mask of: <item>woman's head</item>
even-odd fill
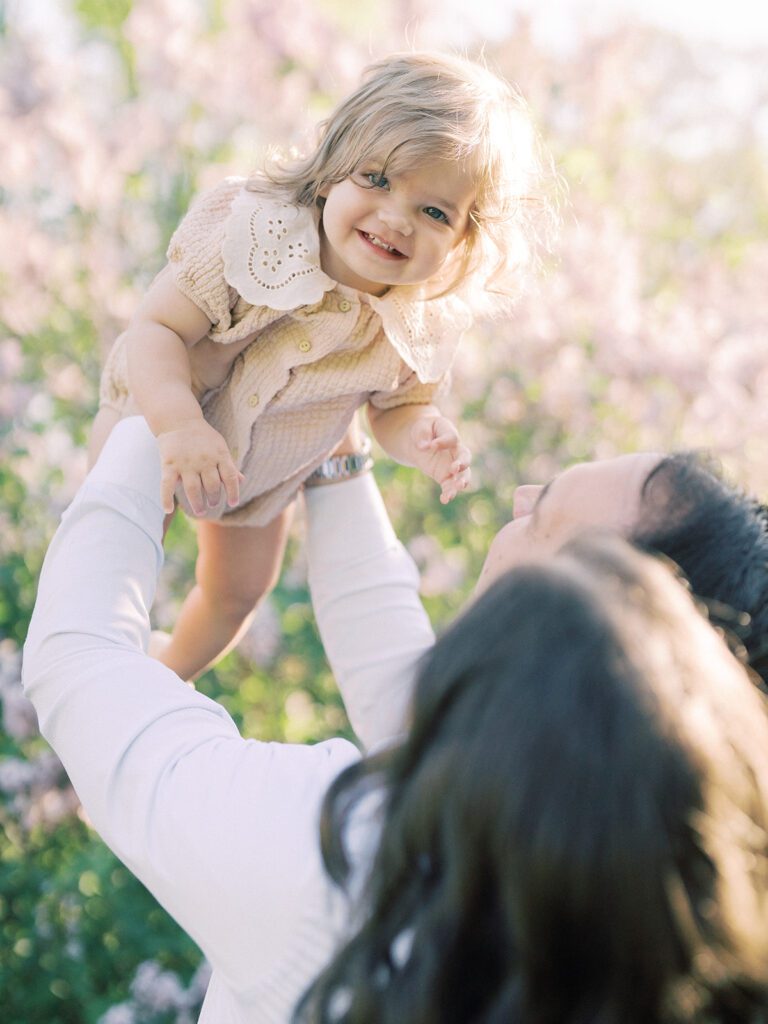
[[[643,550],[664,555],[681,568],[695,593],[708,607],[710,617],[738,638],[744,646],[751,667],[768,683],[768,520],[765,507],[724,481],[713,464],[701,456],[680,453],[661,460],[644,481],[642,490],[640,515],[629,535],[630,539]]]
[[[668,456],[644,453],[573,465],[544,486],[522,486],[515,492],[514,517],[493,540],[478,586],[481,592],[506,570],[531,558],[550,554],[584,530],[597,527],[618,531],[644,550],[663,555],[681,566],[696,596],[708,603],[711,618],[737,635],[746,648],[752,665],[764,678],[768,677],[768,533],[765,511],[754,501],[724,481],[711,461],[693,452]]]
[[[480,64],[449,54],[417,52],[392,55],[369,66],[360,85],[321,125],[317,148],[309,157],[288,167],[270,169],[269,175],[297,204],[314,206],[329,187],[343,181],[374,159],[381,174],[390,175],[441,162],[466,167],[474,182],[474,197],[464,243],[458,248],[446,290],[455,286],[460,278],[475,271],[493,287],[509,290],[508,272],[526,261],[531,240],[528,224],[549,205],[540,197],[543,161],[527,107],[517,91]]]
[[[730,1006],[734,1021],[750,1021],[746,1008],[766,995],[767,918],[768,723],[760,694],[666,569],[616,539],[578,541],[546,564],[523,566],[497,582],[437,644],[421,673],[414,700],[411,734],[400,749],[365,763],[330,794],[329,814],[344,818],[354,794],[379,781],[389,792],[380,847],[370,876],[367,920],[317,984],[310,1000],[316,1021],[331,1020],[329,1002],[345,991],[346,1022],[441,1021],[637,1024],[708,1019],[705,1012]]]

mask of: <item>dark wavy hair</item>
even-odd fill
[[[327,795],[322,824],[325,865],[333,879],[359,892],[359,861],[351,866],[345,841],[374,794],[382,796],[380,840],[359,903],[362,916],[350,938],[302,999],[294,1020],[316,1024],[686,1024],[715,1021],[744,1024],[768,1019],[768,722],[762,695],[664,566],[634,551],[623,540],[607,538],[575,541],[545,565],[521,567],[495,583],[436,644],[419,673],[409,735],[399,747],[363,760],[342,774]]]
[[[717,464],[706,455],[688,452],[665,457],[650,473],[643,486],[639,519],[630,539],[643,550],[664,555],[679,566],[687,578],[693,591],[706,605],[711,620],[734,636],[743,645],[750,665],[761,677],[765,689],[768,685],[768,516],[766,507],[724,480]]]

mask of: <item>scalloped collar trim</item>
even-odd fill
[[[233,200],[225,227],[223,250],[225,279],[248,303],[284,311],[321,301],[324,293],[335,287],[335,282],[322,271],[320,264],[319,237],[310,209],[275,201],[243,188]]]

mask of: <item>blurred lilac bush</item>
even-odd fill
[[[35,717],[19,686],[20,656],[45,545],[86,471],[85,444],[103,355],[162,262],[165,243],[194,193],[228,173],[249,173],[272,145],[298,146],[370,59],[408,44],[438,44],[445,14],[436,0],[345,3],[299,0],[54,0],[30,6],[19,1],[0,4],[0,131],[4,140],[0,200],[0,809],[4,838],[0,859],[0,994],[3,1024],[184,1024],[195,1019],[207,975],[197,950],[92,834],[60,766],[38,735]],[[568,190],[557,251],[510,321],[477,325],[461,350],[451,404],[475,453],[476,490],[445,510],[429,481],[381,459],[377,471],[394,519],[425,575],[425,600],[441,622],[463,601],[492,533],[508,517],[514,488],[520,480],[543,480],[571,460],[633,449],[707,445],[719,452],[731,473],[755,491],[768,490],[768,292],[768,176],[766,172],[768,69],[759,53],[732,54],[636,25],[576,41],[568,53],[547,53],[522,19],[508,38],[486,45],[487,57],[526,93]],[[300,537],[289,554],[281,585],[241,648],[199,684],[221,699],[249,734],[294,741],[317,740],[347,727],[316,637],[307,598]],[[194,541],[189,525],[179,518],[170,531],[156,617],[166,629],[191,578]]]

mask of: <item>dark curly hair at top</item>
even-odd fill
[[[519,567],[497,582],[442,636],[422,666],[415,694],[410,733],[399,748],[367,758],[341,775],[327,795],[323,823],[324,856],[330,876],[356,890],[360,864],[350,866],[345,840],[369,794],[383,795],[381,836],[360,902],[362,916],[354,933],[301,1001],[295,1020],[315,1024],[720,1024],[768,1021],[768,723],[763,696],[665,567],[615,538],[574,541],[545,565]]]
[[[702,454],[682,453],[665,457],[650,473],[643,487],[639,522],[630,539],[643,550],[662,554],[676,563],[687,577],[693,591],[707,606],[710,619],[736,637],[744,646],[750,665],[768,687],[768,517],[765,506],[724,481],[715,463]]]

